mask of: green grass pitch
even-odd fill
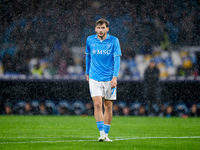
[[[177,118],[141,117],[120,117],[114,116],[109,134],[110,139],[115,140],[109,143],[97,141],[99,134],[94,117],[80,116],[0,116],[0,150],[71,150],[88,150],[92,149],[97,150],[147,150],[151,149],[158,150],[167,150],[165,149],[174,150],[200,150],[200,118]]]

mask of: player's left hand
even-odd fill
[[[110,84],[111,84],[111,88],[115,88],[117,85],[117,77],[113,77]]]

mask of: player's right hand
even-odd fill
[[[89,75],[86,75],[86,79],[89,83]]]

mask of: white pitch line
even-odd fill
[[[119,139],[121,138],[117,139],[114,139],[119,141],[120,140],[128,140],[141,139],[187,139],[196,138],[200,138],[200,136],[188,136],[186,137],[139,137],[127,138]]]
[[[91,141],[89,142],[94,141],[98,141],[96,140],[59,140],[57,141],[29,141],[25,142],[27,141],[23,141],[19,142],[21,141],[17,142],[0,142],[0,145],[5,144],[31,144],[34,143],[32,144],[37,143],[60,143],[75,142],[82,142]]]
[[[0,137],[0,139],[52,139],[65,138],[70,138],[68,137]],[[95,138],[95,136],[88,136],[86,137],[81,137],[84,138]],[[81,138],[79,137],[71,137],[74,138]]]
[[[96,141],[98,140],[57,140],[55,141],[27,141],[11,142],[0,142],[1,146],[3,144],[26,144],[30,143],[28,144],[37,143],[59,143],[74,142],[85,142],[90,141],[88,142]],[[126,138],[112,139],[115,141],[132,140],[143,139],[191,139],[200,138],[200,136],[188,136],[184,137],[140,137]],[[44,138],[46,137],[41,137]],[[24,138],[26,138],[25,136]],[[41,138],[40,136],[39,138]]]

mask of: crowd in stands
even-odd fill
[[[0,34],[0,74],[15,74],[34,75],[39,76],[43,75],[50,76],[58,75],[63,76],[71,74],[84,74],[84,49],[82,50],[83,56],[77,57],[73,55],[72,46],[84,46],[88,35],[95,34],[94,29],[94,22],[100,18],[106,18],[110,23],[110,34],[117,36],[120,40],[125,66],[122,70],[126,70],[126,75],[142,77],[144,68],[147,65],[142,65],[142,61],[147,60],[151,57],[155,57],[161,69],[161,76],[178,75],[182,76],[187,75],[197,76],[195,65],[195,60],[193,52],[183,56],[181,52],[170,53],[170,45],[199,45],[200,25],[200,7],[196,0],[192,0],[188,1],[184,0],[180,1],[146,1],[142,0],[133,2],[129,0],[111,1],[98,1],[85,0],[81,1],[63,0],[50,1],[30,0],[24,1],[20,0],[14,1],[5,0],[0,2],[0,11],[1,21]],[[166,53],[159,55],[152,46],[159,46],[161,51]],[[173,58],[181,56],[178,62]]]
[[[4,107],[3,114],[6,115],[80,115],[78,116],[83,115],[89,116],[94,115],[94,109],[92,101],[88,102],[78,101],[80,100],[72,101],[73,100],[67,101],[68,100],[54,101],[48,100],[44,101],[40,101],[40,102],[36,100],[30,101],[25,101],[21,100],[15,103],[7,102],[4,103]],[[146,105],[140,102],[133,102],[129,104],[123,101],[116,101],[118,102],[114,102],[113,111],[113,115],[116,116],[145,116],[174,117],[199,117],[200,115],[200,103],[196,104],[190,103],[192,104],[187,105],[184,103],[176,103],[175,105],[171,103],[163,103],[160,107],[154,103],[153,108],[154,108],[151,112],[147,111],[149,110],[148,105]]]
[[[56,76],[63,77],[67,76],[80,78],[85,76],[85,61],[84,48],[87,36],[95,34],[95,23],[98,19],[103,18],[107,19],[110,23],[110,28],[109,33],[119,38],[122,51],[121,66],[119,74],[119,80],[124,79],[143,78],[145,70],[152,59],[155,61],[160,71],[160,78],[175,77],[197,77],[200,73],[200,68],[197,67],[197,60],[195,52],[186,50],[180,51],[171,48],[172,46],[183,45],[187,46],[200,45],[200,6],[197,0],[181,0],[177,1],[171,0],[162,0],[158,1],[154,0],[149,1],[143,0],[119,0],[115,1],[97,0],[56,0],[52,1],[42,0],[17,0],[13,1],[7,0],[2,0],[0,4],[0,77],[3,75],[20,75],[40,77],[52,77]],[[47,115],[93,115],[93,105],[90,103],[83,103],[79,101],[73,104],[66,101],[56,102],[21,102],[19,101],[15,103],[5,102],[3,114],[17,114],[32,115],[36,114]],[[164,103],[152,113],[156,116],[199,116],[199,111],[200,107],[198,104],[182,105],[172,105],[169,103]],[[115,103],[113,111],[114,115],[123,115],[148,116],[148,106],[139,103],[131,104],[120,103]],[[81,50],[81,53],[76,53]]]

